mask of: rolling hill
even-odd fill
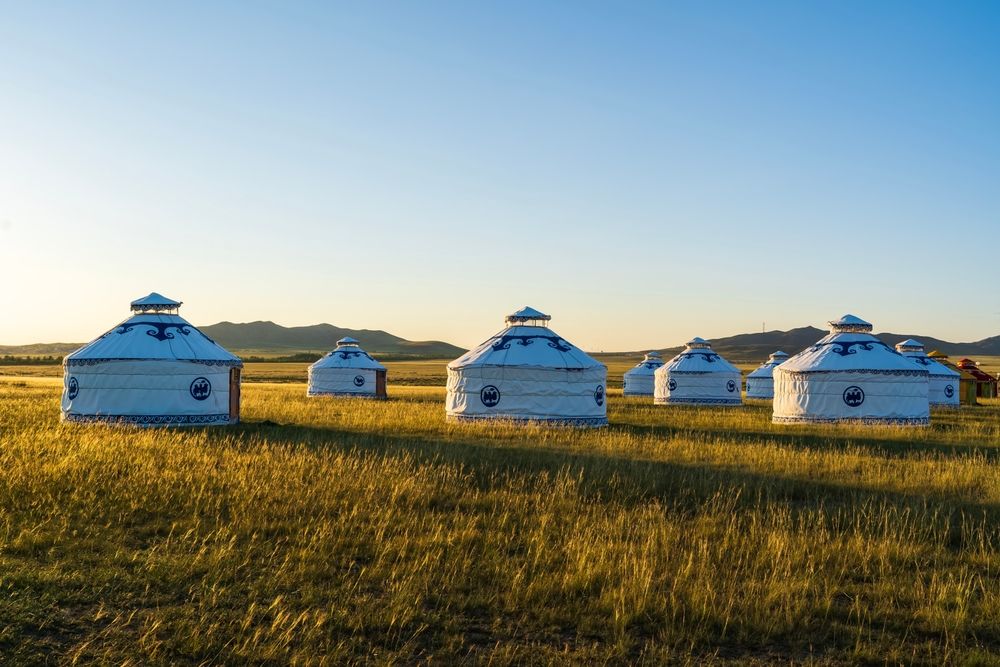
[[[713,349],[733,361],[751,361],[764,360],[772,351],[781,350],[794,354],[808,347],[827,334],[826,330],[810,326],[783,331],[773,331],[738,335],[711,340]],[[874,334],[890,346],[911,337],[923,343],[928,351],[938,350],[952,356],[1000,355],[1000,336],[991,337],[980,341],[967,343],[955,343],[920,334],[883,332]],[[679,346],[661,350],[666,359],[679,352],[683,347]]]
[[[268,320],[246,323],[223,322],[200,327],[201,331],[224,347],[235,352],[264,355],[287,355],[306,352],[320,353],[333,349],[340,338],[351,337],[357,339],[366,350],[375,354],[438,358],[453,358],[462,355],[466,350],[442,341],[411,341],[381,330],[355,329],[342,328],[329,324],[293,327],[284,327]],[[0,346],[0,356],[63,356],[80,347],[83,343],[46,343],[16,346]]]
[[[222,322],[201,327],[202,331],[228,349],[246,355],[274,356],[324,352],[333,348],[338,339],[348,336],[358,339],[364,348],[375,354],[431,358],[454,358],[465,352],[463,348],[440,341],[410,341],[382,330],[350,329],[327,324],[293,327],[286,327],[267,320],[247,323]],[[742,334],[712,340],[713,348],[733,361],[753,361],[762,360],[779,348],[793,355],[809,346],[826,334],[825,330],[809,326],[789,330]],[[923,342],[928,350],[937,349],[949,355],[982,356],[1000,355],[1000,335],[969,343],[955,343],[917,334],[901,334],[887,332],[876,334],[889,345],[908,338],[915,338]],[[47,343],[19,346],[0,346],[0,356],[62,356],[79,347],[81,343]],[[660,350],[668,358],[682,349],[678,346]],[[629,355],[642,355],[639,351],[615,353]]]

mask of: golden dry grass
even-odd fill
[[[28,378],[0,381],[0,649],[7,663],[237,664],[452,663],[534,664],[603,662],[995,664],[1000,642],[1000,403],[963,411],[935,413],[931,429],[772,426],[764,404],[738,409],[665,408],[611,394],[609,428],[594,430],[445,424],[440,388],[393,386],[390,402],[306,398],[302,384],[246,384],[243,425],[229,428],[164,430],[60,425],[57,380]]]

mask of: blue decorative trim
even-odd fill
[[[491,345],[492,350],[497,351],[509,349],[513,341],[522,346],[529,346],[537,339],[547,341],[548,346],[561,352],[570,352],[572,349],[567,342],[557,336],[536,334],[538,335],[519,335],[505,334]]]
[[[374,393],[344,391],[340,392],[336,391],[320,391],[309,389],[307,389],[307,396],[311,397],[324,396],[361,398],[384,399],[388,397],[382,396]]]
[[[833,374],[846,374],[850,373],[862,375],[882,375],[906,377],[916,377],[927,378],[928,374],[926,370],[919,369],[907,370],[887,370],[865,369],[818,370],[793,371],[779,368],[777,371],[797,379],[804,379],[810,375]]]
[[[654,404],[659,405],[668,405],[672,404],[685,405],[718,405],[722,406],[731,405],[742,405],[742,400],[738,398],[712,399],[698,398],[676,398],[669,397],[665,398],[654,398]]]
[[[530,425],[534,424],[548,426],[597,427],[608,425],[607,416],[597,417],[571,417],[549,418],[520,418],[501,415],[479,415],[447,414],[445,420],[453,422],[479,422],[488,421],[512,423],[516,425]]]
[[[843,423],[850,424],[875,425],[927,426],[931,423],[929,417],[898,418],[858,417],[836,418],[807,417],[779,416],[775,414],[772,418],[772,423],[779,424],[838,424]]]
[[[94,366],[110,362],[119,362],[123,361],[140,362],[175,361],[198,364],[207,366],[232,367],[243,368],[243,363],[240,359],[228,360],[208,360],[175,358],[101,358],[91,359],[89,358],[79,359],[67,357],[64,361],[64,366],[75,367],[90,366]]]
[[[713,363],[722,358],[719,354],[712,352],[683,352],[677,355],[676,359],[681,359],[692,358],[696,356],[700,356],[704,358],[706,362]]]
[[[164,425],[192,425],[225,424],[235,423],[228,414],[188,415],[86,415],[71,413],[63,413],[63,419],[68,422],[79,423],[100,423],[147,426]]]
[[[880,346],[894,354],[900,354],[880,340],[862,341],[833,341],[816,343],[808,349],[811,351],[816,351],[825,346],[836,346],[832,351],[842,356],[846,356],[856,354],[860,351],[872,351],[875,346]],[[857,346],[858,350],[852,349]]]
[[[210,381],[204,377],[199,377],[194,379],[190,385],[189,390],[191,395],[195,400],[200,401],[206,400],[212,393],[212,387]]]
[[[623,396],[654,396],[654,390],[646,391],[623,390]]]
[[[148,326],[154,328],[146,330],[146,334],[155,338],[161,342],[175,338],[175,334],[169,333],[167,329],[174,329],[180,334],[186,336],[190,335],[191,331],[190,325],[185,323],[142,321],[138,321],[121,325],[114,333],[121,335],[130,332],[137,326]]]
[[[335,350],[329,353],[329,356],[338,356],[344,360],[359,356],[362,356],[374,362],[376,361],[366,352],[362,350]]]

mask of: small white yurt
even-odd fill
[[[913,339],[908,339],[896,344],[896,351],[928,371],[928,394],[929,404],[934,406],[958,408],[960,404],[959,382],[960,378],[960,373],[938,362],[927,355],[923,344]]]
[[[448,365],[446,414],[449,421],[503,419],[528,422],[580,426],[598,426],[606,424],[606,367],[558,335],[548,327],[549,316],[528,306],[506,317],[506,328]]]
[[[239,422],[241,360],[220,346],[178,315],[179,302],[152,293],[131,303],[132,316],[97,339],[68,355],[64,361],[64,389],[62,399],[62,418],[69,422],[103,422],[145,425],[196,425],[233,424]]]
[[[659,405],[674,404],[717,405],[738,405],[742,404],[740,371],[714,351],[706,340],[696,337],[687,343],[685,350],[669,361],[655,372],[654,403]]]
[[[386,399],[386,368],[374,359],[361,348],[358,341],[348,336],[339,340],[335,349],[308,367],[308,396],[344,396]]]
[[[928,388],[928,372],[894,350],[872,334],[872,325],[852,314],[830,323],[830,333],[811,347],[792,357],[774,369],[773,423],[807,423],[850,422],[925,425],[929,423]]]
[[[751,399],[772,399],[774,395],[773,386],[773,369],[789,358],[788,354],[782,351],[776,351],[769,356],[768,360],[748,375],[746,381],[746,398]]]
[[[654,392],[654,375],[656,370],[661,367],[664,363],[659,352],[653,351],[647,353],[642,361],[623,375],[623,395],[630,396],[652,396]]]

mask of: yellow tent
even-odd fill
[[[955,371],[960,374],[959,385],[960,403],[963,405],[978,405],[977,396],[977,382],[975,377],[948,360],[948,356],[936,350],[930,352],[927,356]]]

